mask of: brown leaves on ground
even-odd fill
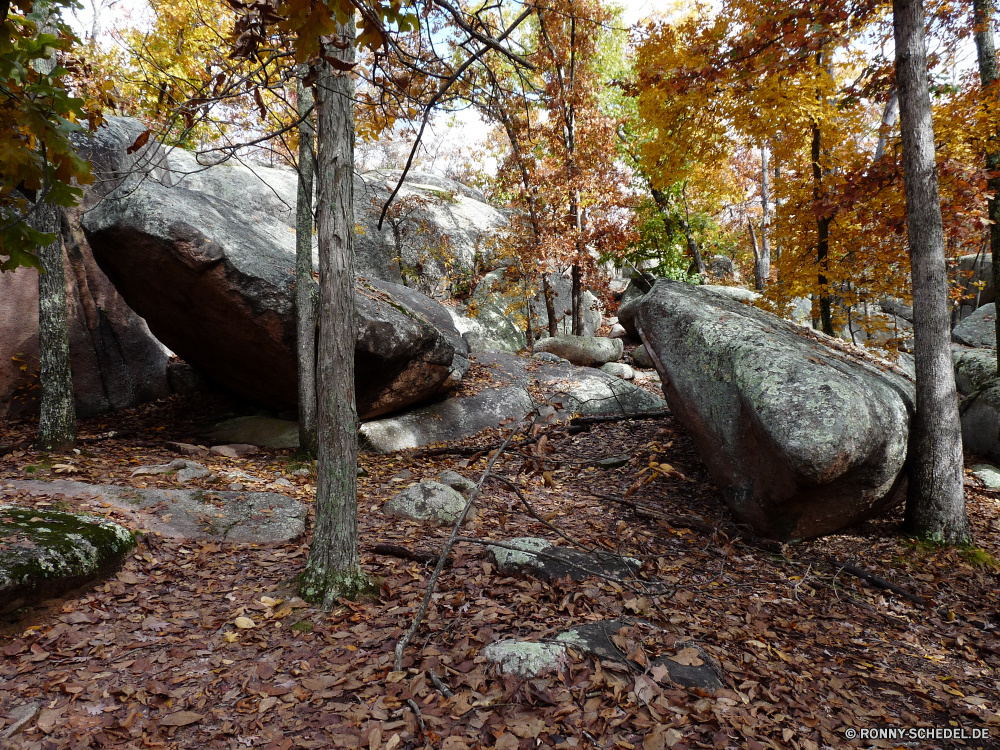
[[[550,427],[542,457],[529,446],[499,460],[497,470],[518,485],[539,516],[586,546],[628,554],[644,563],[634,581],[591,578],[578,583],[500,576],[477,545],[456,545],[425,620],[399,672],[393,671],[393,648],[415,615],[431,566],[364,552],[380,542],[436,553],[449,530],[382,517],[380,505],[399,489],[451,467],[476,480],[487,457],[362,456],[368,476],[358,480],[363,567],[381,580],[381,599],[319,612],[296,597],[293,582],[308,554],[307,540],[272,546],[199,543],[147,535],[116,577],[6,622],[0,642],[0,720],[8,724],[20,704],[36,703],[42,710],[8,745],[35,750],[70,748],[358,748],[398,750],[417,748],[643,748],[816,748],[847,746],[846,727],[937,726],[987,727],[1000,735],[997,570],[976,566],[960,551],[918,547],[898,537],[896,516],[776,553],[713,529],[733,523],[687,438],[671,419],[596,426],[578,435]],[[174,400],[83,423],[82,453],[47,457],[23,447],[0,461],[0,494],[7,478],[24,478],[26,465],[54,478],[56,463],[75,467],[74,478],[141,486],[130,469],[171,459],[162,442],[191,438],[214,405],[203,399]],[[548,640],[575,623],[635,617],[613,640],[631,664],[595,660],[570,649],[567,670],[526,680],[500,675],[483,659],[482,648],[500,638]],[[480,517],[463,533],[493,540],[533,534],[568,544],[529,514],[510,490],[491,482],[479,499]],[[246,459],[204,458],[213,472],[240,471],[246,484],[263,487],[282,476],[293,484],[281,490],[310,502],[314,489],[285,452],[268,451]],[[658,656],[693,669],[704,659],[693,643],[723,667],[727,685],[714,695],[673,686]],[[976,538],[987,551],[1000,558],[1000,495],[969,486],[969,509]],[[853,562],[930,600],[926,610],[844,574],[834,561]],[[80,501],[20,494],[16,502],[94,510],[136,526],[131,515]],[[622,467],[601,471],[593,462],[610,455],[631,457]],[[13,424],[14,441],[30,437],[31,424]],[[498,443],[495,432],[465,442],[471,446]],[[121,439],[95,437],[127,427],[135,432]],[[446,699],[435,686],[432,671],[454,694]],[[638,482],[628,502],[608,502]],[[664,520],[684,516],[698,531]],[[140,478],[171,487],[170,476]]]

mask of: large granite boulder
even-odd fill
[[[169,353],[154,337],[143,319],[130,308],[98,266],[85,239],[76,222],[77,212],[67,212],[71,220],[64,232],[64,258],[71,361],[77,415],[83,417],[126,408],[169,395],[168,363]],[[0,273],[0,420],[37,410],[39,393],[38,290],[37,270],[21,267],[14,272]]]
[[[634,339],[639,339],[640,335],[636,327],[635,318],[639,302],[651,288],[655,280],[650,274],[645,274],[632,278],[622,294],[617,315],[619,324],[623,327],[629,336]]]
[[[146,319],[155,335],[182,358],[210,378],[254,402],[279,409],[294,407],[297,401],[293,293],[294,271],[294,234],[288,226],[263,213],[252,214],[214,196],[180,187],[169,187],[149,181],[126,193],[112,195],[86,214],[83,225],[97,260],[124,298]],[[393,411],[436,394],[447,380],[454,380],[466,348],[445,311],[416,291],[385,282],[359,279],[355,298],[358,316],[356,371],[358,413],[369,417]]]
[[[703,293],[697,287],[661,279],[640,304],[637,319],[646,347],[659,370],[671,408],[691,433],[710,472],[736,517],[764,536],[785,541],[800,540],[829,533],[893,507],[905,497],[906,484],[904,469],[914,396],[912,382],[888,369],[824,346],[819,336],[808,336],[799,326],[755,308]]]
[[[952,331],[952,340],[958,343],[977,348],[989,348],[996,349],[996,303],[990,303],[980,307],[959,323]]]
[[[570,365],[523,358],[500,352],[485,352],[474,356],[476,367],[470,380],[482,386],[472,393],[461,392],[401,414],[366,422],[361,426],[361,439],[366,448],[384,453],[462,439],[488,428],[495,428],[508,421],[521,419],[537,407],[529,389],[541,393],[547,402],[563,404],[557,417],[564,419],[574,414],[595,415],[660,412],[667,408],[663,400],[634,384],[593,368],[580,368]]]

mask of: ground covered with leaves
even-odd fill
[[[458,543],[400,672],[393,671],[393,650],[413,619],[434,565],[373,553],[377,543],[435,554],[451,531],[384,516],[383,502],[410,483],[453,469],[476,481],[506,430],[481,434],[457,446],[462,453],[362,455],[358,493],[363,566],[382,583],[379,599],[320,611],[296,598],[294,580],[307,558],[309,538],[272,546],[177,540],[144,533],[138,549],[115,578],[5,617],[0,636],[0,735],[33,703],[39,712],[5,743],[12,748],[347,748],[474,748],[699,748],[940,747],[1000,747],[1000,601],[993,559],[1000,558],[1000,496],[968,478],[968,507],[980,552],[926,547],[900,536],[898,514],[795,547],[762,542],[735,525],[682,429],[670,418],[570,428],[546,426],[536,442],[501,454],[494,469],[521,491],[524,501],[504,483],[486,482],[466,537],[501,541],[529,535],[611,551],[643,561],[636,577],[551,581],[499,574],[475,542]],[[0,501],[98,512],[141,531],[137,516],[93,502],[27,494],[9,488],[10,480],[62,478],[137,486],[178,486],[169,475],[131,477],[134,467],[172,460],[165,441],[199,442],[199,429],[228,408],[222,397],[200,395],[166,400],[116,415],[83,421],[79,453],[47,456],[28,447],[35,428],[29,421],[4,425],[5,456],[0,459]],[[546,641],[573,624],[622,618],[634,623],[614,640],[627,660],[602,662],[571,650],[564,669],[529,679],[500,674],[481,654],[487,644],[504,638]],[[249,490],[275,484],[312,506],[314,472],[287,451],[265,451],[246,458],[197,458],[216,473],[237,471]],[[675,655],[693,641],[721,666],[726,687],[713,693],[679,688],[647,665],[658,655]],[[991,740],[849,740],[850,732],[877,728],[989,730]],[[883,578],[904,593],[877,588]]]

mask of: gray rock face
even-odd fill
[[[532,642],[509,639],[488,644],[483,652],[488,661],[498,665],[503,674],[509,674],[524,678],[531,678],[547,672],[561,669],[568,663],[565,645],[540,642]]]
[[[967,317],[952,330],[952,340],[971,347],[996,349],[996,307],[995,303],[989,303],[979,308]]]
[[[979,390],[964,400],[960,406],[960,415],[962,428],[963,446],[966,450],[995,462],[1000,462],[1000,377],[985,382]]]
[[[578,336],[566,334],[539,340],[535,345],[535,351],[548,352],[568,360],[572,363],[579,366],[598,366],[611,362],[616,362],[623,356],[624,348],[622,339]]]
[[[626,287],[621,298],[618,311],[618,322],[625,330],[632,339],[639,339],[640,335],[636,327],[635,318],[639,302],[653,285],[655,279],[647,274],[641,278],[633,278]]]
[[[7,483],[19,489],[42,495],[62,494],[68,497],[95,497],[120,509],[133,512],[141,525],[150,530],[172,538],[193,539],[208,539],[250,543],[284,542],[301,536],[304,531],[306,508],[301,502],[283,495],[267,492],[207,492],[202,490],[144,489],[61,480],[51,482],[28,480]]]
[[[959,394],[966,396],[970,395],[981,388],[989,381],[997,377],[997,355],[995,349],[975,349],[971,350],[957,350],[953,351],[956,384]]]
[[[633,352],[632,356],[634,365],[641,368],[651,369],[656,366],[647,351],[645,345],[641,345]]]
[[[575,548],[554,546],[549,540],[533,537],[522,537],[505,541],[506,547],[491,545],[485,547],[486,556],[495,563],[499,572],[504,574],[519,573],[531,575],[546,580],[556,580],[567,577],[575,581],[580,581],[597,574],[625,580],[633,576],[642,563],[638,560],[609,553],[589,553]]]
[[[494,352],[477,354],[476,361],[483,368],[477,371],[477,377],[489,377],[489,384],[473,395],[456,395],[396,416],[365,422],[360,429],[363,444],[370,449],[383,453],[465,438],[487,428],[496,428],[506,419],[520,420],[536,407],[528,387],[537,388],[550,401],[563,402],[562,419],[575,413],[588,415],[659,411],[667,407],[664,402],[641,388],[595,369],[576,367],[520,358],[509,354]]]
[[[293,296],[294,232],[266,214],[248,215],[204,193],[147,183],[125,196],[107,199],[88,214],[83,222],[96,258],[124,298],[146,317],[157,337],[208,377],[252,401],[277,409],[293,407],[297,401]],[[359,329],[356,347],[357,408],[363,417],[384,414],[435,395],[461,365],[455,362],[456,348],[464,354],[464,344],[452,326],[445,334],[427,318],[427,309],[436,304],[414,291],[383,282],[359,279],[356,296]],[[451,322],[444,313],[437,320]]]
[[[0,536],[3,540],[0,553],[0,612],[6,612],[39,600],[53,597],[114,570],[135,545],[135,539],[127,528],[98,517],[3,504],[0,508]]]
[[[438,477],[438,481],[442,484],[446,485],[459,492],[467,498],[476,488],[476,483],[470,480],[454,471],[449,470],[444,472]]]
[[[447,525],[453,525],[459,518],[467,502],[466,497],[458,491],[447,485],[434,481],[423,481],[409,487],[388,500],[383,507],[383,512],[388,515],[418,521]],[[466,519],[471,520],[475,515],[473,507]]]
[[[757,309],[704,294],[695,287],[662,279],[640,305],[638,323],[648,350],[657,365],[670,406],[694,438],[703,459],[735,516],[764,536],[789,541],[824,535],[890,508],[904,498],[906,482],[903,471],[914,395],[912,383],[902,376],[829,349],[791,323]]]
[[[751,303],[760,298],[760,294],[754,291],[740,287],[715,285],[704,285],[697,287],[704,293],[741,302]]]

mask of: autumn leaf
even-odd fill
[[[170,726],[177,727],[190,725],[202,721],[205,716],[191,711],[180,711],[163,717],[159,722],[162,726]]]
[[[234,624],[237,628],[242,629],[251,629],[256,627],[255,622],[250,618],[244,616],[240,616],[234,620]]]
[[[698,649],[692,647],[684,648],[675,655],[668,658],[678,664],[686,666],[702,666],[705,662],[699,658],[699,653]]]

